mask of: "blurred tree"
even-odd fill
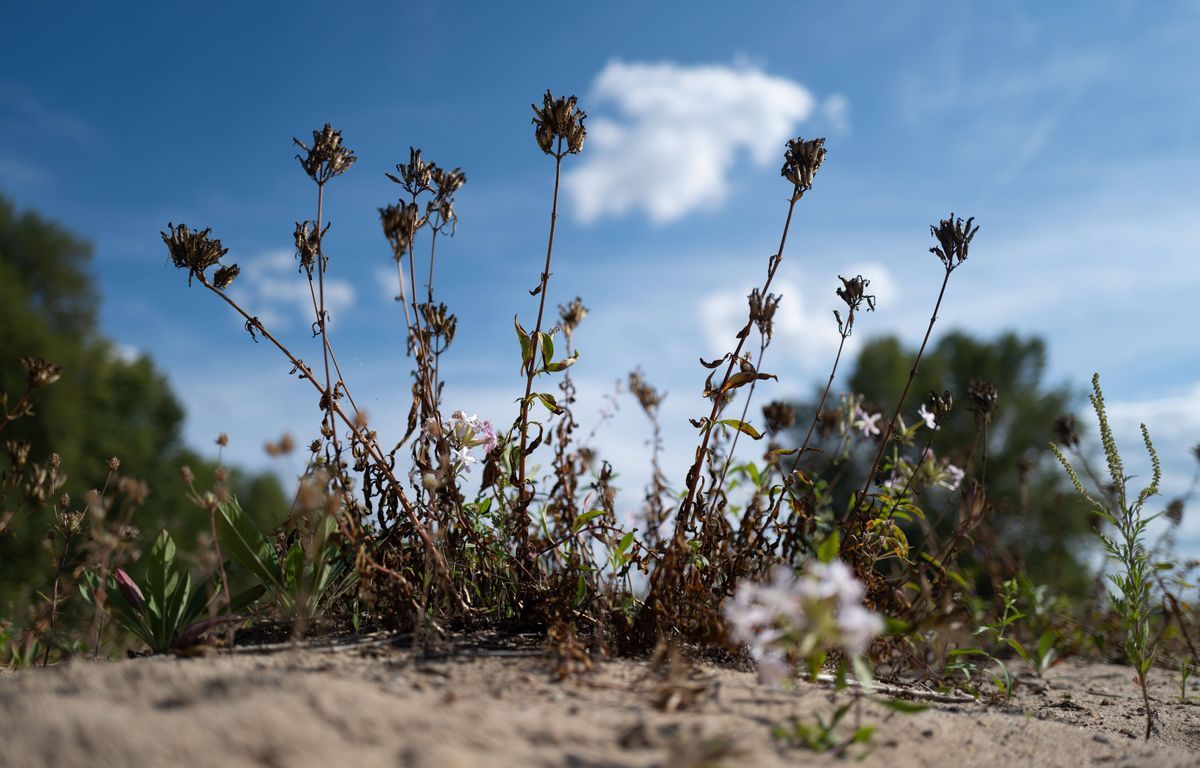
[[[931,444],[935,453],[964,467],[971,458],[968,477],[980,477],[983,448],[967,389],[973,380],[991,381],[999,393],[987,435],[986,487],[993,511],[989,521],[995,540],[1012,564],[1026,568],[1032,579],[1068,594],[1085,594],[1092,585],[1084,559],[1094,547],[1091,515],[1063,485],[1062,474],[1048,450],[1048,443],[1056,438],[1054,420],[1072,411],[1075,396],[1067,386],[1051,386],[1045,382],[1046,350],[1043,340],[1006,333],[993,340],[980,340],[962,332],[951,332],[925,353],[902,414],[908,425],[920,420],[916,412],[932,390],[952,392],[956,406]],[[848,382],[849,391],[864,395],[863,409],[889,418],[910,371],[916,350],[905,347],[896,337],[881,337],[864,344]],[[922,506],[946,506],[945,525],[955,517],[948,512],[955,496],[932,488],[923,495]],[[848,475],[862,484],[872,456],[856,456]],[[797,409],[811,418],[816,400]],[[809,422],[802,417],[797,422],[801,437]],[[853,483],[838,502],[844,506]]]
[[[183,550],[194,549],[197,535],[208,529],[207,516],[188,501],[179,468],[188,464],[196,475],[198,488],[211,487],[216,466],[185,447],[180,436],[185,411],[147,355],[128,360],[98,331],[96,315],[99,298],[89,271],[91,245],[33,213],[16,214],[11,203],[0,196],[0,389],[17,398],[25,387],[21,356],[40,356],[62,367],[62,380],[37,393],[34,416],[8,424],[1,438],[31,442],[30,461],[44,462],[52,452],[59,455],[68,480],[64,490],[80,501],[88,489],[102,487],[107,474],[106,461],[114,456],[121,460],[120,473],[146,481],[151,492],[134,522],[146,539],[167,526]],[[0,538],[0,614],[8,612],[5,606],[37,587],[49,557],[40,543],[50,521],[43,513],[18,515],[10,532]],[[278,519],[286,513],[287,503],[278,480],[269,475],[248,476],[234,470],[230,483],[245,507],[264,519]],[[0,471],[10,460],[0,451]]]

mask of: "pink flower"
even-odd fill
[[[142,592],[139,587],[123,569],[117,567],[114,576],[119,592],[128,603],[139,611],[144,610],[146,602]]]
[[[498,440],[491,422],[483,420],[475,430],[475,440],[474,445],[482,446],[484,450],[485,455],[490,454],[497,446]]]

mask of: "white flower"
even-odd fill
[[[836,598],[839,604],[859,603],[865,595],[865,589],[855,576],[853,570],[839,560],[836,559],[829,563],[813,563],[808,570],[811,587],[809,593],[812,597],[822,600]]]
[[[944,487],[952,491],[957,490],[965,476],[964,470],[952,464],[947,464],[944,470],[946,477],[939,483]]]
[[[478,461],[472,456],[467,448],[454,448],[450,450],[450,455],[453,462],[461,464],[463,469],[469,471],[470,466]]]
[[[868,437],[880,434],[881,430],[877,424],[883,413],[869,414],[860,407],[856,407],[855,416],[853,423],[854,427],[861,430],[864,437]]]
[[[874,638],[883,632],[885,625],[883,619],[877,614],[855,602],[840,606],[837,616],[837,622],[841,637],[841,647],[851,656],[860,656],[865,652]]]
[[[934,430],[940,429],[936,422],[935,414],[928,410],[926,404],[922,404],[918,410],[918,414],[922,419],[927,427]]]

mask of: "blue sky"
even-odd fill
[[[128,351],[152,354],[189,408],[188,440],[202,448],[227,431],[234,460],[269,467],[260,444],[287,429],[306,441],[315,427],[312,398],[265,345],[253,345],[227,311],[169,267],[158,233],[169,221],[212,227],[244,269],[239,295],[311,358],[289,246],[294,221],[315,216],[313,188],[296,165],[292,141],[331,121],[358,155],[358,165],[328,188],[329,253],[336,279],[333,334],[351,384],[382,433],[400,429],[406,409],[401,317],[376,211],[398,193],[384,175],[416,145],[437,163],[466,170],[458,236],[440,250],[437,296],[459,314],[459,336],[447,362],[447,405],[509,422],[519,384],[511,318],[537,311],[528,294],[542,265],[553,165],[533,143],[529,105],[546,89],[579,95],[593,133],[582,157],[568,160],[550,302],[582,296],[592,312],[577,335],[584,428],[615,380],[637,364],[669,395],[663,410],[671,476],[683,477],[703,376],[694,359],[722,353],[777,241],[789,190],[777,174],[784,138],[826,135],[829,159],[799,210],[777,285],[785,290],[779,334],[765,366],[782,377],[761,396],[805,395],[828,368],[833,349],[836,275],[860,272],[874,280],[880,311],[862,320],[859,336],[893,332],[916,343],[924,329],[940,276],[927,226],[953,210],[982,224],[969,261],[954,277],[938,327],[992,335],[1009,328],[1048,339],[1051,381],[1083,386],[1099,369],[1125,445],[1137,448],[1136,422],[1145,419],[1157,440],[1172,490],[1184,487],[1194,465],[1187,448],[1200,440],[1200,353],[1189,308],[1200,286],[1200,140],[1200,5],[1120,3],[756,3],[598,3],[589,8],[507,3],[251,3],[82,5],[46,2],[0,10],[0,193],[61,222],[95,242],[103,328]],[[646,471],[645,426],[629,399],[600,435],[634,500]],[[1200,543],[1200,515],[1189,528]]]

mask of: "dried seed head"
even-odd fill
[[[440,352],[453,341],[456,329],[456,316],[450,313],[444,303],[436,305],[429,303],[422,303],[419,308],[425,324],[423,331],[428,341],[439,338],[444,340]]]
[[[356,160],[354,153],[342,145],[342,137],[340,131],[335,131],[328,122],[320,131],[313,131],[313,144],[311,148],[298,139],[293,139],[294,143],[305,151],[305,154],[296,156],[306,174],[321,186],[335,176],[342,174],[352,166]]]
[[[1080,439],[1076,429],[1076,420],[1074,416],[1068,414],[1056,418],[1053,424],[1053,429],[1058,443],[1066,446],[1070,448],[1077,448],[1080,444]]]
[[[169,235],[165,232],[160,232],[175,267],[189,270],[189,285],[193,276],[203,279],[203,272],[215,264],[228,252],[219,239],[210,239],[211,228],[207,228],[201,231],[191,231],[184,223],[177,227],[169,222],[168,227]]]
[[[816,173],[822,165],[825,158],[824,137],[808,140],[799,137],[788,141],[785,153],[785,160],[780,174],[795,185],[794,197],[798,198],[811,188]]]
[[[839,275],[839,280],[843,283],[843,287],[836,290],[836,294],[844,301],[852,312],[859,310],[865,300],[870,311],[875,310],[875,296],[864,293],[870,284],[869,280],[860,275],[848,279]]]
[[[795,408],[790,404],[783,401],[776,400],[765,405],[762,410],[767,430],[772,435],[778,434],[794,425],[796,416]]]
[[[115,472],[119,471],[120,465],[120,461],[118,457],[114,456],[107,460],[106,465],[107,470],[111,472]]]
[[[118,481],[117,487],[119,492],[126,496],[132,504],[139,505],[143,504],[149,493],[148,485],[143,481],[128,477],[121,477]]]
[[[311,275],[320,247],[320,233],[314,223],[306,221],[296,223],[294,233],[294,239],[296,254],[302,269]]]
[[[426,212],[427,219],[436,216],[438,231],[452,236],[456,227],[457,214],[454,208],[454,197],[456,193],[466,182],[466,176],[459,167],[450,171],[446,171],[434,165],[431,173],[434,198],[427,203]]]
[[[973,379],[968,383],[968,396],[970,400],[970,408],[988,420],[995,411],[998,398],[998,391],[996,386],[992,381]]]
[[[578,296],[566,305],[560,305],[559,310],[560,326],[568,339],[572,336],[573,332],[588,314],[588,310],[582,303],[582,299]]]
[[[531,105],[535,115],[532,122],[535,126],[535,139],[544,153],[560,158],[568,154],[578,154],[582,149],[586,136],[585,120],[587,115],[577,107],[577,98],[573,96],[555,99],[548,89],[543,96],[543,105],[540,109],[536,104]],[[562,149],[564,142],[567,149]],[[556,147],[556,140],[560,141]]]
[[[972,227],[973,217],[968,219],[965,224],[961,218],[956,218],[952,212],[949,217],[940,221],[939,225],[930,227],[932,236],[938,241],[939,245],[930,248],[930,252],[938,256],[948,271],[952,270],[967,259],[970,243],[978,230],[978,226]]]
[[[402,259],[408,251],[417,230],[428,220],[420,215],[420,209],[417,204],[400,201],[396,204],[388,206],[379,210],[383,231],[392,247],[394,258],[398,261]]]
[[[5,446],[6,452],[14,469],[20,469],[26,464],[31,448],[31,443],[24,441],[10,439],[6,441]]]
[[[954,400],[952,393],[948,390],[944,390],[940,395],[935,391],[930,391],[927,401],[927,408],[934,416],[936,425],[940,426],[944,424],[945,418],[949,415],[953,408]]]
[[[179,470],[182,481],[189,486],[194,483],[195,477],[189,466],[183,465]]]
[[[215,287],[221,290],[227,289],[240,273],[240,269],[238,265],[234,264],[227,266],[223,266],[217,270],[214,276],[214,283]]]
[[[422,150],[410,146],[410,161],[406,164],[399,164],[395,166],[399,178],[389,173],[384,174],[392,181],[403,186],[405,190],[414,196],[431,188],[435,172],[438,170],[436,165],[430,162],[423,161],[421,157]]]
[[[1168,505],[1166,509],[1165,515],[1173,527],[1178,527],[1182,521],[1185,509],[1184,501],[1179,498],[1174,498]]]
[[[61,366],[51,363],[40,357],[23,357],[19,359],[26,372],[26,380],[27,386],[30,390],[39,389],[51,385],[60,379],[62,370]]]
[[[748,298],[750,319],[757,327],[761,335],[770,341],[773,335],[773,318],[782,297],[772,294],[767,294],[764,298],[758,288],[754,288]]]
[[[629,388],[641,406],[648,415],[655,416],[659,406],[665,398],[665,393],[660,393],[646,381],[640,369],[636,369],[629,374]]]

